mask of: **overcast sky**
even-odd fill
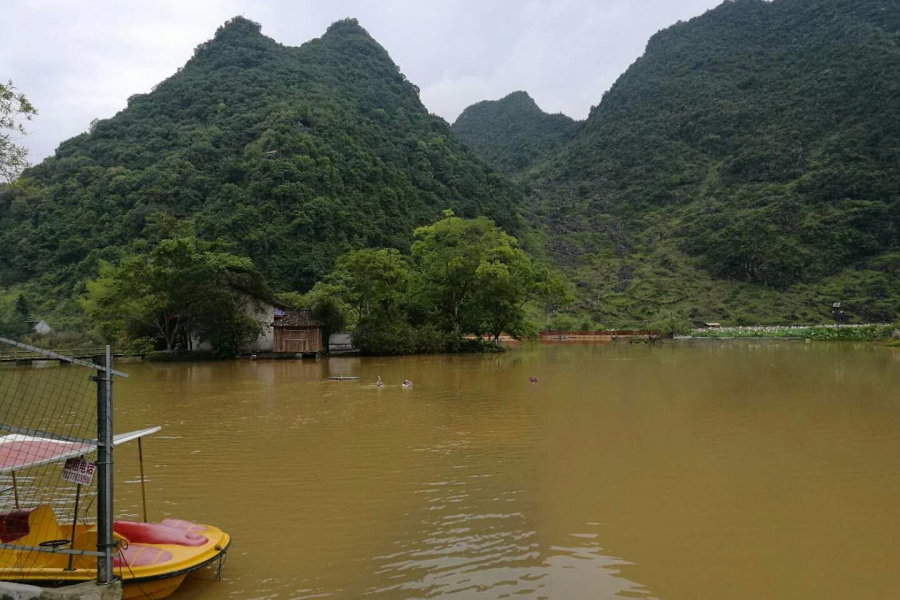
[[[22,142],[30,149],[33,163],[52,153],[60,142],[87,129],[92,118],[109,118],[124,107],[130,94],[145,93],[189,60],[196,45],[212,37],[218,25],[238,14],[262,23],[262,33],[285,45],[297,45],[321,35],[332,21],[354,16],[388,51],[407,77],[421,89],[421,98],[428,109],[452,123],[465,106],[484,99],[496,99],[517,90],[527,90],[544,110],[583,119],[617,78],[641,54],[650,35],[680,20],[687,20],[720,4],[722,0],[143,0],[139,2],[114,0],[0,0],[0,80],[12,79],[40,111]]]

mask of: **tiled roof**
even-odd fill
[[[274,325],[278,327],[320,327],[323,325],[314,319],[310,310],[288,310],[284,311],[284,316],[275,320]]]

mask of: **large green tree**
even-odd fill
[[[448,213],[447,217],[431,225],[416,229],[412,253],[418,275],[415,296],[416,303],[427,308],[444,328],[458,335],[473,333],[479,335],[488,331],[484,314],[484,309],[492,303],[491,293],[502,292],[509,297],[510,305],[517,304],[528,287],[523,275],[531,261],[519,250],[516,239],[501,230],[488,218],[462,219]],[[506,303],[501,298],[497,304]]]
[[[99,277],[87,282],[87,295],[82,300],[82,306],[91,319],[108,336],[131,340],[148,337],[160,341],[168,352],[181,345],[185,349],[194,340],[209,342],[216,352],[222,355],[234,354],[244,342],[251,340],[260,333],[260,323],[246,314],[247,305],[271,295],[262,278],[249,259],[218,251],[210,244],[191,238],[163,240],[150,254],[128,257],[117,266],[102,262]]]
[[[377,315],[394,315],[405,300],[410,276],[410,259],[395,249],[364,249],[345,254],[337,259],[334,272],[328,279],[329,284],[339,286],[344,300],[355,311],[357,319],[365,319]]]
[[[529,303],[534,302],[544,306],[564,305],[571,299],[567,286],[545,266],[534,262],[515,244],[501,243],[487,250],[476,272],[475,292],[472,307],[467,311],[469,322],[465,329],[479,336],[489,334],[496,341],[504,333],[516,338],[522,338],[537,333],[535,323],[529,322],[526,307]]]
[[[357,339],[367,352],[394,354],[456,350],[464,346],[464,337],[490,334],[496,341],[502,333],[523,337],[534,331],[536,326],[527,318],[527,304],[532,303],[546,305],[567,300],[567,289],[547,267],[534,263],[519,247],[517,241],[486,218],[462,219],[447,211],[444,219],[415,231],[411,257],[390,249],[353,251],[336,260],[336,270],[308,295],[331,294],[342,304],[351,308],[357,324]]]

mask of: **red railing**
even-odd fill
[[[605,330],[601,331],[543,331],[538,335],[542,338],[558,338],[563,337],[567,338],[590,337],[644,337],[656,335],[656,332],[647,330],[622,330],[608,331]]]

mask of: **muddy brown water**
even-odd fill
[[[503,599],[658,598],[668,600],[725,599],[831,599],[900,597],[900,351],[866,345],[751,341],[661,345],[544,345],[518,348],[499,356],[379,358],[120,366],[133,376],[116,387],[118,431],[159,424],[164,431],[144,443],[151,520],[172,516],[219,525],[235,538],[220,583],[189,579],[177,599],[424,598]],[[140,509],[136,446],[117,448],[117,513],[136,518]],[[361,377],[359,381],[328,382],[337,375]],[[399,385],[407,377],[415,383],[410,390]],[[378,374],[387,384],[381,389],[373,384]]]

